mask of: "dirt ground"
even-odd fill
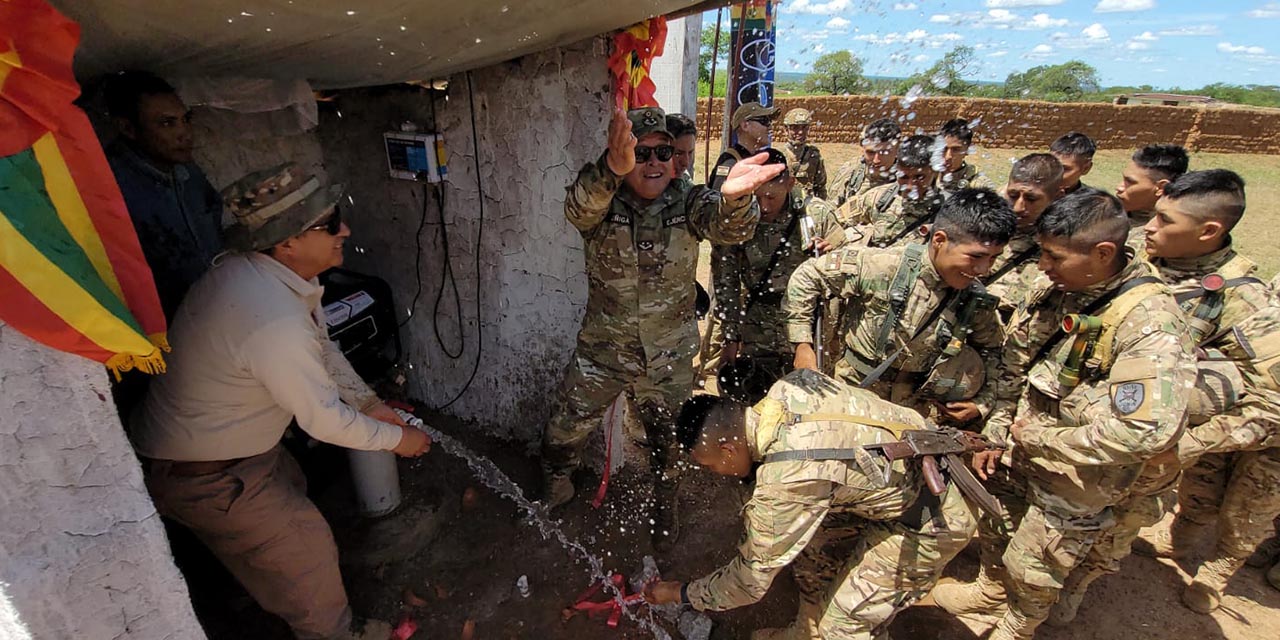
[[[589,570],[554,542],[543,540],[512,504],[477,483],[460,460],[437,450],[416,462],[401,461],[403,504],[396,514],[375,521],[356,517],[342,452],[319,447],[305,454],[316,500],[335,528],[352,603],[358,613],[394,621],[409,611],[420,627],[414,638],[465,638],[464,627],[472,621],[475,639],[520,639],[645,638],[652,637],[625,618],[617,629],[580,615],[564,623],[560,614],[589,584]],[[655,554],[650,547],[647,517],[648,482],[644,475],[625,472],[612,480],[607,503],[597,511],[588,506],[599,479],[586,473],[578,478],[580,497],[560,515],[567,534],[601,556],[607,569],[631,575],[651,553],[667,578],[686,579],[707,573],[732,558],[740,529],[737,512],[745,494],[740,482],[693,472],[682,488],[682,544],[668,555]],[[1047,640],[1086,640],[1183,638],[1272,639],[1280,625],[1280,593],[1266,585],[1258,569],[1245,568],[1232,583],[1225,606],[1212,616],[1198,616],[1182,606],[1178,597],[1192,567],[1132,556],[1121,574],[1100,580],[1088,596],[1076,625],[1065,629],[1044,628],[1037,637]],[[288,639],[287,627],[257,607],[222,570],[182,532],[175,532],[174,544],[191,587],[197,612],[213,640]],[[793,614],[797,597],[788,572],[781,573],[763,602],[737,611],[712,614],[714,640],[745,640],[753,629],[786,624]],[[480,436],[454,421],[427,420],[492,459],[528,492],[536,490],[539,472],[536,460],[521,446]],[[892,638],[970,640],[984,632],[925,604],[905,611],[891,626]],[[948,577],[966,579],[976,572],[975,556],[966,552],[947,569]],[[516,585],[521,575],[527,576],[530,597],[521,597]],[[422,600],[414,607],[406,604],[406,589]]]

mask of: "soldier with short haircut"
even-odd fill
[[[795,368],[816,368],[811,325],[816,304],[828,298],[842,297],[849,312],[841,325],[844,353],[836,354],[835,377],[848,383],[864,385],[885,399],[916,408],[927,416],[934,409],[944,418],[962,424],[989,414],[994,394],[984,380],[994,378],[1004,337],[996,311],[996,299],[985,292],[978,279],[987,273],[1015,230],[1015,217],[1005,201],[991,190],[971,189],[959,192],[943,206],[925,242],[884,250],[845,247],[801,265],[790,278],[785,303],[788,338],[795,346]]]
[[[796,268],[810,256],[810,248],[802,241],[801,218],[809,217],[817,229],[836,228],[831,207],[823,201],[798,189],[796,178],[787,170],[757,189],[755,194],[760,210],[760,219],[753,237],[743,244],[712,247],[711,267],[717,303],[715,316],[719,331],[713,337],[716,368],[736,362],[742,371],[737,380],[760,394],[791,368],[791,348],[785,333],[781,305],[789,278]],[[767,149],[766,165],[781,164],[789,166],[788,158],[776,149]],[[830,244],[819,239],[820,250],[826,251]]]
[[[1185,390],[1195,383],[1194,357],[1181,309],[1150,266],[1124,249],[1129,222],[1116,198],[1095,190],[1082,190],[1051,205],[1038,221],[1042,276],[1017,309],[1008,326],[997,389],[997,404],[983,432],[992,440],[1012,444],[1005,453],[975,454],[974,464],[1004,505],[1005,517],[980,520],[981,568],[976,582],[945,585],[933,591],[936,603],[951,613],[997,612],[1007,599],[1007,607],[990,638],[997,640],[1028,639],[1045,619],[1069,575],[1104,531],[1114,525],[1113,507],[1128,495],[1145,462],[1177,441],[1185,421]]]
[[[667,114],[667,127],[673,138],[672,146],[675,150],[672,160],[676,178],[692,180],[692,169],[697,140],[697,129],[695,121],[688,116],[677,113]]]
[[[901,145],[895,167],[896,182],[876,187],[847,202],[836,210],[837,219],[846,230],[848,242],[879,248],[896,246],[921,241],[921,227],[931,223],[941,207],[945,197],[935,184],[937,174],[932,163],[935,141],[932,136],[918,135],[906,139]]]
[[[993,266],[991,272],[982,278],[988,292],[1000,298],[1000,316],[1006,322],[1039,271],[1035,267],[1038,262],[1040,251],[1036,238],[1036,223],[1045,209],[1062,195],[1063,167],[1052,154],[1038,153],[1023,157],[1014,163],[1005,190],[1005,196],[1011,206],[1017,221],[1017,231]]]
[[[968,188],[980,188],[995,189],[995,184],[975,167],[966,161],[972,146],[974,134],[967,119],[955,118],[944,123],[936,137],[943,143],[943,169],[937,176],[937,187],[944,197],[948,197],[960,190]]]
[[[725,244],[739,243],[751,238],[758,216],[751,194],[760,185],[776,176],[784,167],[762,167],[765,156],[748,157],[736,164],[719,192],[675,178],[671,160],[674,154],[664,112],[655,106],[627,111],[616,110],[609,126],[607,151],[595,162],[584,166],[566,195],[565,217],[582,234],[589,287],[587,307],[575,352],[568,365],[555,410],[543,436],[544,498],[550,508],[570,501],[575,492],[571,478],[588,434],[599,424],[608,405],[624,390],[634,398],[653,450],[651,465],[656,477],[655,544],[661,548],[673,542],[677,533],[675,502],[677,473],[669,449],[673,444],[671,422],[681,403],[689,396],[693,382],[692,358],[698,348],[693,281],[700,241]]]
[[[1183,147],[1171,144],[1151,144],[1135,151],[1130,162],[1122,172],[1122,180],[1115,191],[1131,223],[1131,232],[1127,240],[1127,245],[1135,251],[1142,250],[1145,238],[1143,228],[1154,214],[1155,205],[1167,185],[1187,171],[1189,163],[1189,156]]]
[[[1187,317],[1191,338],[1202,355],[1197,387],[1189,396],[1189,429],[1211,432],[1232,429],[1231,424],[1256,420],[1260,398],[1243,400],[1246,390],[1238,367],[1222,359],[1223,349],[1235,340],[1234,329],[1273,301],[1269,286],[1254,276],[1257,265],[1234,250],[1230,233],[1245,212],[1244,181],[1232,171],[1219,169],[1186,173],[1165,186],[1155,208],[1156,213],[1146,225],[1146,253],[1159,275],[1169,284]],[[1179,513],[1170,530],[1161,530],[1150,551],[1163,557],[1188,558],[1194,546],[1218,522],[1222,531],[1216,560],[1206,563],[1183,599],[1193,609],[1206,614],[1217,607],[1228,579],[1269,532],[1267,527],[1258,528],[1250,523],[1267,523],[1280,512],[1280,450],[1247,453],[1223,452],[1206,453],[1184,474],[1178,487]],[[1129,515],[1107,536],[1117,541],[1092,553],[1083,567],[1076,598],[1060,602],[1060,609],[1077,603],[1093,576],[1117,570],[1119,561],[1126,556],[1139,528],[1154,525],[1161,518],[1172,487],[1178,480],[1179,465],[1171,462],[1165,465],[1148,465],[1123,510]],[[1258,475],[1269,482],[1239,481],[1239,477]],[[1238,535],[1248,529],[1253,535]]]
[[[766,107],[758,102],[747,102],[735,109],[730,119],[731,133],[736,136],[736,142],[724,150],[718,158],[712,170],[707,186],[713,189],[719,190],[727,178],[732,167],[743,159],[758,153],[770,145],[772,120],[777,116],[779,110],[776,106]]]
[[[874,121],[864,128],[860,143],[863,156],[859,163],[847,162],[839,168],[829,186],[830,201],[832,205],[837,207],[875,187],[895,181],[894,168],[902,135],[901,128],[895,120],[887,118]]]
[[[738,555],[725,566],[693,582],[659,582],[646,589],[646,601],[656,604],[683,602],[700,611],[720,611],[748,605],[761,600],[782,568],[792,565],[801,596],[797,618],[788,629],[757,630],[751,637],[781,639],[872,640],[897,613],[927,594],[947,563],[965,546],[976,526],[974,516],[955,485],[936,497],[926,488],[917,464],[892,463],[888,476],[847,459],[812,459],[817,450],[865,452],[862,447],[897,440],[901,431],[927,428],[921,415],[812,371],[800,370],[786,375],[753,407],[709,396],[694,397],[681,412],[678,438],[699,465],[719,475],[745,477],[756,471],[753,495],[743,511],[745,532]]]
[[[1081,179],[1093,169],[1093,159],[1097,149],[1095,144],[1088,136],[1083,133],[1073,131],[1058,137],[1050,146],[1049,151],[1062,164],[1064,172],[1063,179],[1063,185],[1064,195],[1068,195],[1085,186]]]
[[[787,156],[788,168],[799,187],[803,189],[807,195],[812,195],[824,201],[827,197],[827,175],[824,162],[819,149],[815,146],[807,143],[809,131],[812,124],[812,115],[807,109],[798,108],[788,111],[783,120],[787,133],[787,142],[780,150]]]

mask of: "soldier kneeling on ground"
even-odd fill
[[[937,486],[937,495],[926,484],[926,478],[941,485],[941,478],[926,471],[928,463],[882,457],[872,450],[921,433],[937,434],[919,414],[811,370],[798,370],[777,381],[764,400],[751,407],[713,396],[697,396],[684,405],[677,425],[678,438],[697,464],[717,474],[745,478],[755,473],[754,493],[743,511],[745,531],[738,555],[725,566],[693,582],[660,581],[645,589],[648,603],[686,603],[699,610],[726,610],[754,603],[763,598],[776,574],[791,563],[802,596],[798,614],[790,628],[756,631],[751,638],[857,640],[880,637],[895,614],[927,594],[948,562],[965,546],[976,527],[975,515],[960,487],[976,486],[975,500],[984,499],[977,482]],[[964,451],[985,446],[975,435],[953,450]]]

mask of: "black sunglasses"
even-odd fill
[[[342,221],[340,209],[336,206],[331,216],[307,228],[307,230],[324,230],[330,235],[338,235],[341,230]]]
[[[761,124],[765,126],[771,126],[772,120],[771,118],[763,116],[759,116],[757,117],[747,118],[747,121],[755,122]]]
[[[674,156],[675,148],[670,145],[660,145],[658,146],[639,146],[635,147],[635,155],[637,163],[644,163],[648,161],[651,155],[655,155],[659,161],[669,161]]]

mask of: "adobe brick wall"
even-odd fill
[[[814,142],[855,142],[864,124],[883,117],[896,117],[907,131],[933,132],[947,119],[962,117],[977,121],[977,143],[989,148],[1045,148],[1058,136],[1073,129],[1087,133],[1101,148],[1124,149],[1157,142],[1182,144],[1191,150],[1230,153],[1280,154],[1280,110],[1180,107],[1094,103],[1060,103],[948,97],[919,98],[907,105],[901,97],[854,96],[781,97],[776,101],[783,113],[798,106],[813,111],[815,125],[809,137]],[[698,129],[720,132],[723,103],[719,98],[713,103],[711,128],[706,128],[706,99],[699,100]]]

